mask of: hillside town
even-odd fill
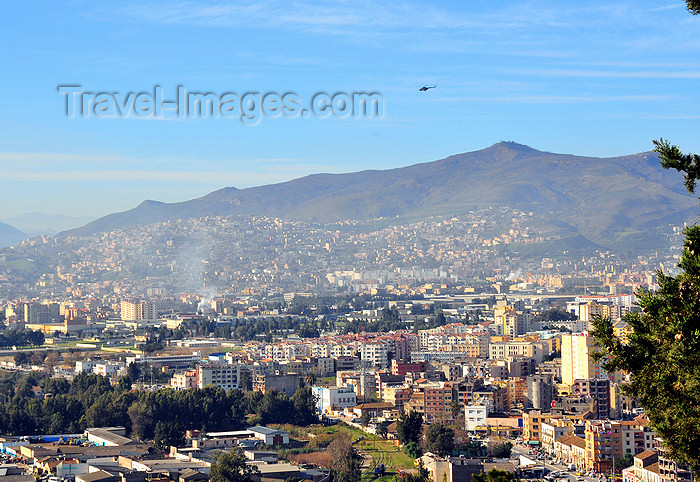
[[[492,290],[495,283],[502,289],[544,293],[567,289],[569,293],[594,292],[597,288],[650,282],[656,269],[674,272],[680,253],[676,247],[651,252],[628,246],[629,253],[605,249],[580,236],[567,238],[567,232],[556,228],[541,216],[508,207],[474,210],[462,215],[434,217],[419,221],[379,218],[362,223],[352,220],[325,225],[260,216],[209,217],[133,226],[92,235],[41,236],[29,239],[13,247],[0,250],[0,299],[28,298],[89,300],[92,296],[116,302],[125,297],[167,298],[180,293],[239,296],[256,295],[272,299],[294,291],[333,296],[376,289],[402,296],[420,293],[423,284],[446,285],[438,292],[460,294]],[[647,235],[662,240],[664,246],[678,247],[683,228],[668,224]],[[615,293],[615,287],[605,291]]]

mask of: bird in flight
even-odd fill
[[[436,85],[425,85],[419,89],[420,92],[424,92],[428,90],[436,87]]]

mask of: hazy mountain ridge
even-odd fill
[[[58,236],[85,235],[141,224],[206,216],[263,215],[306,221],[331,222],[347,219],[364,219],[395,216],[410,217],[458,214],[477,207],[507,205],[536,212],[556,223],[574,226],[577,231],[568,230],[568,236],[579,234],[602,246],[617,246],[619,240],[637,235],[638,240],[652,245],[656,240],[638,235],[647,229],[671,223],[679,224],[698,215],[697,201],[686,193],[680,174],[661,169],[655,154],[650,152],[612,158],[598,158],[543,152],[512,142],[502,142],[482,150],[454,155],[440,160],[386,170],[369,170],[344,174],[316,174],[281,183],[244,189],[224,188],[197,199],[176,203],[145,201],[132,210],[106,216],[79,228],[64,232]]]
[[[0,248],[14,245],[27,238],[27,234],[16,228],[6,223],[0,222]]]
[[[59,214],[48,214],[32,212],[15,217],[2,219],[2,221],[15,227],[20,230],[28,236],[34,236],[43,234],[52,235],[62,231],[79,227],[95,219],[94,217],[88,216],[71,216]]]

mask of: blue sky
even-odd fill
[[[245,187],[282,181],[312,173],[398,167],[486,147],[501,140],[513,140],[542,150],[597,156],[613,156],[651,150],[651,140],[663,136],[687,151],[700,152],[700,41],[700,18],[688,14],[682,0],[560,2],[556,1],[369,2],[360,1],[150,2],[3,2],[0,8],[0,39],[3,68],[0,96],[0,174],[5,182],[0,193],[0,219],[36,212],[95,216],[131,208],[145,199],[176,201],[196,197],[225,186]],[[179,84],[196,91],[227,92],[295,92],[304,100],[319,92],[377,91],[384,96],[384,115],[380,118],[264,118],[251,127],[233,119],[67,118],[58,84],[81,84],[86,91],[128,92],[149,91],[157,83],[170,98]],[[419,94],[419,86],[435,83],[438,88]]]

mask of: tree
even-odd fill
[[[454,430],[440,423],[433,423],[427,428],[425,435],[425,446],[427,451],[432,452],[442,457],[450,455],[454,447]]]
[[[686,0],[687,7],[689,11],[695,15],[700,14],[700,0]]]
[[[613,465],[615,469],[615,473],[621,473],[622,470],[633,465],[634,463],[634,457],[631,453],[627,453],[620,457],[615,457],[612,465]]]
[[[481,442],[474,440],[470,440],[469,442],[463,443],[457,447],[458,452],[465,452],[466,456],[471,458],[482,457],[487,455],[487,449]]]
[[[17,367],[21,366],[25,364],[29,361],[30,357],[30,356],[27,352],[21,351],[19,351],[14,354],[14,361]]]
[[[423,416],[418,412],[412,410],[409,414],[403,413],[397,422],[397,437],[402,444],[406,444],[410,442],[419,443],[420,441],[423,422]]]
[[[154,441],[153,445],[158,449],[167,451],[170,446],[182,446],[184,443],[184,429],[180,424],[162,420],[157,422],[155,426],[154,437]]]
[[[276,390],[272,390],[266,392],[263,396],[258,406],[258,414],[261,420],[260,423],[264,425],[271,423],[285,423],[294,419],[294,403],[287,395]]]
[[[663,440],[664,445],[672,457],[688,463],[696,470],[700,469],[700,360],[700,226],[686,228],[683,252],[679,266],[683,271],[676,277],[657,272],[659,291],[640,290],[637,294],[642,313],[629,313],[625,318],[632,332],[625,343],[614,335],[611,320],[597,316],[593,321],[593,333],[602,349],[597,358],[606,357],[606,370],[624,370],[630,374],[632,380],[623,387],[626,394],[638,400],[644,408],[653,429]],[[684,173],[686,189],[692,194],[700,177],[700,156],[693,154],[684,155],[678,148],[661,139],[654,142],[663,168],[672,168]]]
[[[316,384],[317,380],[316,374],[312,371],[313,372],[309,373],[305,380],[305,381],[309,386],[313,386]]]
[[[306,426],[320,422],[317,415],[317,400],[309,386],[308,386],[298,388],[292,398],[294,412],[293,423],[300,426]]]
[[[376,433],[379,437],[384,438],[386,438],[388,434],[388,422],[384,421],[376,424]]]
[[[546,322],[566,321],[573,320],[577,319],[577,316],[562,309],[557,307],[546,310],[540,313],[535,316],[533,321]]]
[[[140,366],[138,364],[131,362],[127,367],[127,374],[133,381],[137,381],[141,376],[142,371]]]
[[[251,374],[248,370],[243,370],[241,373],[241,382],[240,380],[241,389],[247,391],[251,391],[253,390],[253,386]]]
[[[515,479],[515,474],[513,473],[500,470],[494,468],[487,473],[475,474],[472,477],[472,482],[507,482]]]
[[[422,455],[422,450],[419,444],[413,441],[410,441],[404,445],[403,449],[406,454],[415,459]]]
[[[368,413],[370,412],[364,412],[361,417],[361,425],[365,427],[368,426],[371,420],[371,415]]]
[[[214,456],[210,472],[210,482],[255,482],[254,476],[260,473],[256,466],[250,464],[246,464],[246,458],[240,449],[234,449],[227,453],[223,452],[217,452]]]
[[[451,411],[454,419],[458,418],[462,412],[463,408],[463,406],[459,401],[455,399],[450,404]]]
[[[117,384],[117,387],[119,391],[127,391],[131,390],[133,384],[133,380],[127,375],[123,375],[125,376],[120,377]]]
[[[491,455],[496,458],[510,458],[512,449],[512,442],[503,442],[495,445],[491,450]]]
[[[327,450],[331,456],[332,464],[333,481],[342,482],[359,482],[361,478],[361,470],[359,461],[356,453],[350,441],[350,437],[345,434],[338,434],[333,439],[328,446]]]

